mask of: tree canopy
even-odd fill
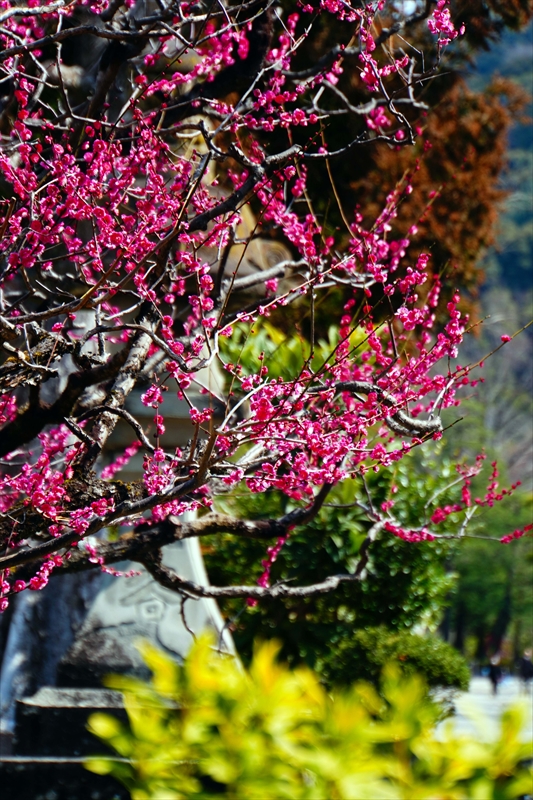
[[[372,475],[392,470],[414,448],[443,437],[442,411],[458,406],[461,391],[476,384],[474,366],[456,362],[468,322],[458,291],[430,269],[432,254],[411,243],[423,223],[420,200],[412,204],[420,164],[402,160],[426,135],[419,117],[432,114],[430,86],[439,81],[448,48],[466,32],[444,0],[417,5],[407,15],[397,3],[362,4],[325,0],[291,8],[252,0],[228,4],[64,2],[25,7],[5,1],[0,12],[2,253],[0,329],[4,360],[0,364],[2,608],[17,591],[43,589],[53,571],[104,568],[127,558],[142,563],[157,581],[187,597],[302,598],[363,581],[372,544],[383,535],[414,544],[463,536],[475,511],[505,497],[493,477],[478,498],[468,488],[483,459],[456,468],[462,499],[449,507],[437,492],[417,522],[396,513],[394,499],[373,494]],[[357,506],[366,521],[353,569],[327,575],[309,585],[270,581],[274,561],[294,529],[316,518],[334,486],[350,479],[359,483]],[[216,534],[271,541],[259,582],[203,587],[184,580],[162,563],[161,547],[178,539]],[[451,97],[474,146],[476,170],[500,157],[497,133],[477,137],[483,115],[507,124],[491,94],[476,102],[457,81],[439,105],[442,121]],[[213,501],[240,485],[261,498],[278,491],[287,503],[277,515],[259,519],[220,512]],[[350,178],[382,184],[367,206],[347,202],[337,174]],[[178,444],[169,431],[177,404],[185,407],[190,424],[186,440]],[[143,453],[142,477],[125,483],[116,474],[138,451]],[[473,252],[484,241],[495,196],[489,190]],[[279,330],[291,348],[291,363],[277,363]],[[436,224],[431,232],[449,253],[456,228],[444,233]],[[264,349],[244,352],[257,327],[264,332]],[[461,520],[452,534],[438,527],[453,514]],[[531,530],[528,524],[500,538],[507,542]],[[128,447],[117,447],[118,430],[129,430]],[[513,6],[516,24],[526,12],[519,2]],[[402,165],[395,176],[388,159]]]

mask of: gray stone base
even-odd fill
[[[122,696],[119,692],[103,689],[79,689],[44,687],[31,697],[17,701],[15,736],[13,742],[13,752],[19,756],[46,756],[79,758],[84,756],[110,752],[103,743],[89,733],[86,726],[89,717],[92,713],[99,712],[109,713],[125,722],[128,718],[124,709]]]
[[[120,693],[104,689],[79,689],[44,687],[31,697],[17,701],[15,734],[12,743],[13,753],[0,756],[0,800],[129,800],[130,795],[123,785],[110,776],[100,776],[86,770],[82,764],[88,755],[112,755],[102,742],[91,735],[86,727],[89,716],[95,712],[108,713],[126,722],[127,717]]]

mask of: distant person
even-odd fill
[[[523,654],[523,656],[519,659],[518,666],[519,676],[522,684],[522,688],[524,692],[528,691],[530,681],[533,679],[532,649],[526,649]]]
[[[491,682],[493,695],[497,695],[498,690],[498,686],[502,678],[502,670],[500,666],[500,655],[494,655],[490,660],[488,675],[489,679]]]

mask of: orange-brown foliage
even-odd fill
[[[405,234],[414,219],[420,219],[409,255],[411,262],[419,252],[431,252],[433,271],[446,273],[446,283],[451,291],[455,284],[467,289],[473,297],[483,277],[481,254],[495,239],[499,206],[505,194],[498,181],[506,164],[507,134],[511,123],[523,109],[528,97],[513,83],[498,77],[484,92],[472,92],[462,79],[457,79],[423,123],[426,148],[392,150],[384,145],[374,151],[371,167],[365,175],[349,183],[354,196],[365,200],[364,209],[369,221],[380,211],[386,193],[408,170],[414,173],[414,193],[402,204],[391,236]]]

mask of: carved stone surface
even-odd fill
[[[0,676],[0,735],[11,736],[14,730],[15,700],[34,693],[43,686],[56,684],[58,663],[73,642],[99,590],[104,576],[98,571],[87,573],[55,576],[47,589],[41,592],[23,592],[14,598],[14,607],[3,652]]]
[[[87,617],[74,642],[60,663],[58,673],[58,686],[101,686],[102,677],[109,672],[131,673],[147,677],[137,646],[139,640],[146,639],[165,650],[180,662],[191,647],[194,633],[210,628],[221,637],[220,646],[226,650],[232,650],[231,638],[225,629],[222,618],[214,600],[183,599],[180,595],[162,587],[145,571],[135,564],[126,562],[116,566],[123,571],[134,569],[141,571],[140,575],[128,579],[106,575]],[[163,548],[163,561],[182,577],[205,585],[207,581],[198,540],[190,539]]]

